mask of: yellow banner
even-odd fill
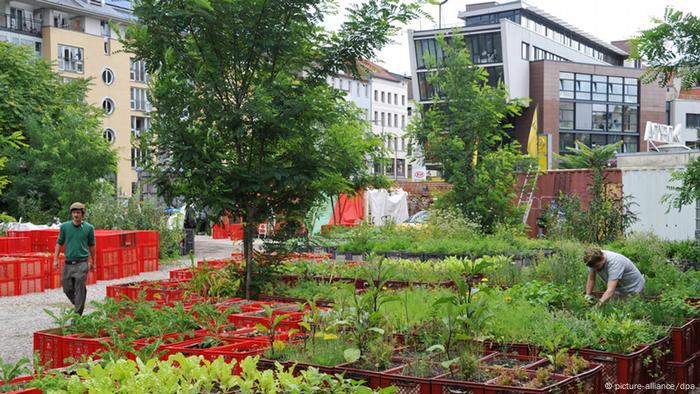
[[[542,171],[548,171],[548,135],[541,135],[537,137],[537,154],[539,165],[539,169]]]

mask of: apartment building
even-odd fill
[[[367,115],[362,118],[371,123],[373,133],[381,137],[384,142],[384,148],[388,154],[387,163],[370,163],[371,169],[374,173],[382,173],[393,179],[405,179],[411,176],[411,164],[409,140],[406,134],[406,128],[410,120],[410,102],[411,78],[393,73],[374,63],[364,60],[360,65],[361,77],[355,77],[350,74],[340,73],[332,77],[327,78],[327,82],[335,88],[345,92],[345,99],[352,102]]]
[[[635,152],[643,149],[644,126],[647,121],[663,123],[665,119],[665,91],[656,84],[643,84],[640,79],[643,72],[638,62],[628,61],[628,50],[599,39],[544,11],[519,0],[501,3],[489,2],[468,5],[458,16],[464,21],[462,26],[456,29],[409,31],[409,43],[412,72],[415,76],[413,86],[419,103],[430,103],[434,92],[426,77],[429,71],[425,59],[427,53],[439,63],[443,55],[435,39],[440,33],[451,39],[463,39],[471,54],[473,63],[485,67],[489,74],[489,83],[493,85],[502,80],[508,88],[511,99],[526,98],[530,100],[522,115],[516,120],[513,136],[525,146],[536,107],[538,118],[538,134],[547,136],[550,148],[547,153],[565,153],[577,140],[593,146],[623,141],[622,152]]]
[[[38,56],[52,63],[59,74],[66,80],[76,78],[92,78],[92,84],[87,96],[89,102],[104,109],[103,135],[112,145],[118,154],[118,169],[114,180],[119,195],[128,196],[136,192],[142,174],[137,162],[140,152],[132,146],[132,138],[139,136],[141,132],[149,128],[151,106],[147,97],[148,76],[144,63],[123,50],[114,28],[121,29],[132,17],[130,1],[118,0],[30,0],[14,1],[0,0],[0,8],[3,12],[0,22],[0,40],[33,47]]]

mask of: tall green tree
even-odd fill
[[[326,78],[342,70],[349,70],[359,75],[358,60],[371,58],[378,49],[389,42],[398,25],[420,15],[418,4],[401,4],[399,0],[370,0],[347,10],[347,19],[336,33],[320,28],[326,11],[336,6],[331,0],[142,0],[135,3],[134,13],[138,20],[128,28],[124,41],[127,49],[146,61],[152,76],[151,95],[156,109],[152,132],[141,141],[150,147],[149,171],[153,173],[160,191],[168,198],[180,196],[197,205],[223,209],[244,219],[244,252],[246,259],[246,295],[250,295],[253,267],[252,252],[254,232],[258,224],[275,215],[291,216],[308,210],[325,190],[333,192],[345,182],[365,176],[366,166],[346,164],[363,162],[373,148],[354,149],[355,141],[367,139],[368,128],[359,126],[354,112],[336,90],[327,85]]]
[[[680,78],[683,89],[700,85],[700,18],[692,13],[685,14],[668,6],[662,19],[654,18],[655,27],[642,31],[633,41],[633,57],[643,60],[648,67],[645,73],[645,79],[651,82],[657,81],[663,85],[671,85],[675,78]],[[669,193],[663,197],[662,202],[680,210],[684,206],[695,202],[700,196],[700,161],[696,159],[690,161],[686,170],[674,172],[672,176],[672,184],[669,188]]]
[[[691,13],[685,14],[668,6],[662,19],[654,18],[655,27],[641,31],[639,35],[632,40],[633,48],[632,57],[644,61],[646,66],[645,79],[649,82],[658,82],[664,85],[672,84],[674,78],[681,78],[683,87],[688,87],[700,85],[700,19]]]
[[[0,88],[4,92],[0,104],[0,133],[5,139],[20,132],[27,147],[20,149],[10,146],[2,151],[7,160],[2,173],[11,182],[1,198],[2,209],[15,216],[38,222],[47,222],[57,215],[66,216],[66,207],[73,201],[92,201],[104,178],[116,171],[116,154],[102,136],[100,121],[103,111],[86,103],[85,99],[89,84],[89,80],[77,79],[65,83],[62,77],[52,71],[50,64],[36,57],[33,51],[27,47],[0,42]]]
[[[426,58],[430,68],[435,70],[428,75],[428,81],[435,91],[432,104],[424,106],[420,117],[415,117],[411,128],[412,136],[422,146],[426,159],[441,163],[444,178],[455,187],[442,200],[457,206],[465,216],[481,225],[485,231],[491,231],[497,223],[517,223],[518,211],[512,202],[515,198],[515,166],[521,157],[518,143],[507,144],[507,130],[513,127],[508,120],[520,114],[522,108],[519,102],[509,100],[507,89],[502,83],[495,87],[488,85],[488,74],[484,68],[474,65],[463,41],[438,37],[438,43],[441,53],[440,62],[433,58]]]

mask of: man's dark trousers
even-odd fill
[[[61,281],[64,292],[74,306],[77,314],[82,315],[84,309],[86,298],[86,284],[89,268],[87,260],[86,259],[74,264],[65,263],[63,268]]]

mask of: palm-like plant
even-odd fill
[[[569,148],[570,155],[554,155],[559,162],[559,167],[566,169],[582,169],[603,170],[608,167],[608,163],[615,158],[615,156],[622,144],[622,140],[617,143],[590,148],[580,141],[576,141],[576,146],[573,148]]]

